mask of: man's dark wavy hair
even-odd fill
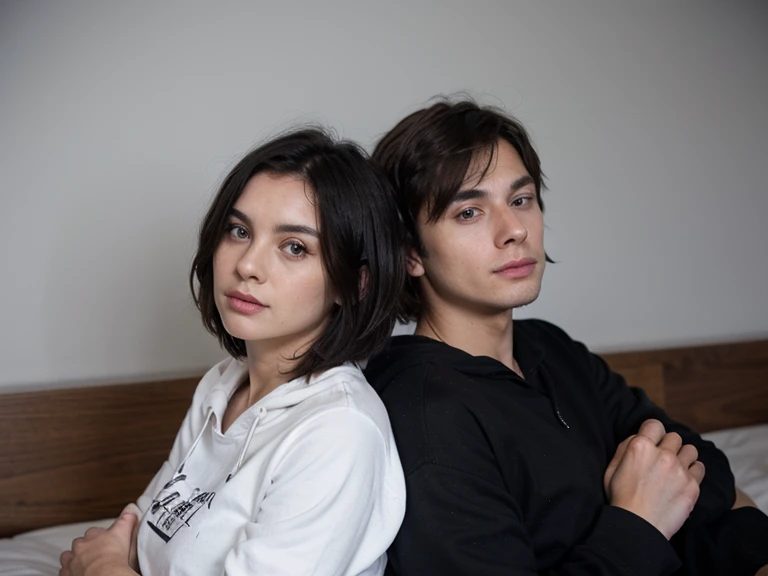
[[[439,101],[404,118],[377,143],[371,158],[382,169],[395,190],[398,205],[406,232],[406,249],[414,249],[422,256],[426,255],[418,233],[417,220],[421,209],[426,208],[427,222],[435,222],[443,215],[462,186],[474,161],[481,158],[484,162],[473,178],[481,181],[493,164],[499,139],[507,140],[519,154],[535,185],[537,201],[543,212],[544,208],[541,192],[545,186],[539,158],[528,134],[520,122],[495,107],[481,106],[471,99],[453,100],[441,97]],[[398,314],[403,321],[417,319],[423,309],[418,287],[418,279],[408,277],[405,288],[399,301]]]

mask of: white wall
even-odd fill
[[[200,372],[223,354],[203,330],[188,295],[186,281],[197,223],[223,171],[259,139],[297,120],[321,120],[369,146],[393,123],[435,94],[465,89],[489,103],[502,103],[530,128],[540,151],[551,190],[546,193],[549,253],[561,262],[548,270],[541,299],[523,313],[549,318],[599,350],[739,339],[768,335],[768,200],[764,172],[768,156],[768,4],[758,0],[646,0],[516,1],[326,2],[23,1],[3,0],[0,6],[0,308],[0,390],[89,381],[118,380]]]

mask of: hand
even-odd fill
[[[130,513],[125,513],[119,517],[109,529],[91,528],[85,532],[84,537],[75,539],[72,545],[72,550],[64,552],[59,559],[62,566],[58,576],[83,576],[87,571],[90,576],[102,575],[107,576],[116,576],[120,574],[136,574],[129,564],[132,542],[132,535],[138,522],[137,515]]]
[[[139,572],[137,544],[137,537],[140,524],[141,523],[137,522],[132,532],[128,563],[132,570]],[[141,511],[135,503],[128,503],[120,513],[121,516],[127,513],[136,515],[140,519],[142,515]],[[71,549],[62,553],[60,557],[60,563],[62,568],[68,568],[73,556]],[[92,527],[87,530],[84,536],[86,540],[92,539],[106,530],[102,528]],[[74,540],[72,546],[74,542],[81,539]]]
[[[663,425],[658,420],[648,420],[642,424],[637,435],[628,438],[620,444],[614,457],[607,467],[604,477],[604,484],[610,504],[633,512],[653,525],[668,539],[677,532],[690,514],[698,498],[700,484],[704,476],[704,464],[697,460],[698,452],[693,445],[683,445],[681,437],[675,433],[666,433]]]
[[[131,569],[137,572],[139,571],[137,541],[138,531],[141,523],[137,521],[131,535],[131,539],[129,555],[129,565]],[[142,512],[135,503],[129,503],[120,514],[121,516],[127,513],[136,515],[140,520],[142,516]]]

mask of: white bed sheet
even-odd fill
[[[711,441],[726,454],[735,477],[737,486],[754,500],[757,506],[768,515],[768,424],[711,432],[701,436]]]
[[[26,533],[10,539],[0,539],[0,576],[56,576],[59,568],[59,557],[62,551],[68,549],[73,539],[82,535],[89,526],[108,527],[113,520],[109,519],[101,521],[58,526]],[[727,456],[735,476],[737,485],[753,499],[761,510],[768,514],[768,424],[703,434],[705,438],[714,442]]]

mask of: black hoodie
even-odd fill
[[[514,321],[513,352],[525,379],[490,357],[476,357],[438,341],[420,336],[395,336],[387,350],[369,362],[365,373],[388,409],[407,481],[407,503],[404,523],[389,553],[388,573],[404,576],[459,575],[668,575],[683,565],[686,574],[709,574],[719,562],[726,562],[728,575],[751,574],[768,561],[768,544],[762,555],[760,542],[768,543],[768,518],[755,509],[729,511],[735,499],[734,479],[725,456],[710,443],[669,418],[638,389],[632,389],[599,358],[551,324],[536,320]],[[647,418],[655,418],[696,446],[707,470],[693,514],[670,544],[657,529],[635,514],[608,504],[602,477],[620,442],[635,432]],[[743,535],[758,526],[752,552],[742,550]]]

